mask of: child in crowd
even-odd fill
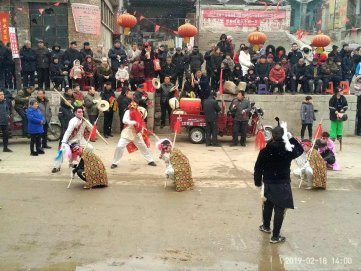
[[[83,67],[80,63],[80,61],[76,59],[73,63],[73,67],[70,71],[70,78],[73,79],[73,83],[74,85],[74,80],[77,84],[81,85],[80,84],[85,73]]]
[[[247,73],[244,77],[245,82],[246,80],[247,86],[246,92],[249,93],[255,93],[257,89],[256,83],[256,79],[257,77],[255,73],[255,71],[253,67],[252,67],[248,69]]]
[[[43,126],[46,122],[44,117],[41,112],[41,111],[38,107],[38,102],[34,99],[30,99],[29,104],[29,106],[27,110],[28,128],[28,134],[29,134],[31,138],[30,147],[30,155],[33,156],[38,156],[38,154],[44,154],[43,148],[42,150],[41,148],[41,137],[44,132],[44,130]]]
[[[64,81],[66,89],[68,86],[69,88],[69,83],[70,67],[70,62],[67,60],[65,60],[62,67],[62,73],[64,77]]]
[[[128,86],[129,79],[129,75],[128,70],[124,63],[121,63],[115,76],[117,81],[116,88],[119,86],[122,88],[125,86]],[[120,83],[120,85],[117,84]]]

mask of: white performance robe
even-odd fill
[[[133,142],[138,149],[142,154],[145,160],[149,163],[154,161],[153,157],[150,151],[147,147],[145,143],[141,134],[141,133],[136,134],[134,127],[136,123],[135,121],[130,120],[130,113],[128,109],[124,114],[123,119],[123,123],[128,126],[125,128],[123,130],[115,151],[112,163],[113,164],[117,165],[120,161],[124,153],[124,150],[129,143]]]

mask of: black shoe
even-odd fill
[[[108,138],[109,136],[108,135],[104,135],[104,138]]]
[[[14,152],[12,150],[8,148],[4,148],[3,151],[4,152]]]
[[[60,170],[60,168],[53,168],[51,172],[54,173],[61,171]]]
[[[268,227],[269,228],[262,226],[264,225],[260,225],[259,228],[260,231],[267,233],[271,233],[271,229]]]
[[[286,240],[286,238],[282,236],[274,237],[274,236],[270,239],[270,243],[274,244],[279,243],[285,242]]]
[[[38,152],[36,153],[41,154],[45,154],[44,150],[41,149],[36,151]]]
[[[51,147],[47,145],[42,147],[44,148],[42,149],[51,149]]]
[[[150,166],[156,166],[155,162],[154,161],[147,164]]]
[[[112,134],[107,135],[110,137],[114,137],[114,135]]]
[[[117,165],[116,164],[112,164],[110,168],[113,169],[117,167]]]
[[[246,147],[246,144],[245,143],[241,143],[239,144],[243,147]]]
[[[33,152],[29,155],[34,156],[38,156],[38,153],[37,152]]]
[[[239,144],[235,143],[231,143],[230,146],[231,147],[237,146]]]
[[[223,147],[219,144],[214,144],[211,146],[216,147]]]

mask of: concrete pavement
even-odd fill
[[[157,167],[149,167],[139,154],[125,154],[123,162],[116,170],[108,170],[110,184],[108,188],[84,191],[79,180],[75,180],[70,190],[66,189],[70,172],[64,167],[59,174],[51,174],[52,160],[56,152],[54,148],[43,156],[30,157],[27,144],[11,144],[14,154],[1,153],[0,172],[0,204],[3,208],[0,212],[0,270],[8,271],[17,270],[85,271],[142,270],[317,270],[361,270],[361,254],[359,233],[360,215],[360,192],[361,188],[359,158],[361,149],[359,137],[344,138],[343,152],[336,155],[343,169],[339,172],[330,172],[327,191],[308,191],[297,188],[297,178],[293,179],[295,205],[297,209],[288,211],[282,232],[287,238],[287,243],[278,245],[269,245],[269,236],[258,231],[258,226],[261,222],[260,194],[253,184],[252,173],[257,153],[252,139],[247,148],[228,147],[229,138],[220,139],[225,142],[223,148],[207,148],[203,145],[191,145],[186,136],[180,135],[176,145],[190,158],[196,186],[194,190],[176,194],[171,184],[164,190],[163,165],[160,160]],[[100,155],[109,169],[117,139],[112,138],[109,147],[99,141],[94,144],[96,153]]]

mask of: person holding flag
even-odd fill
[[[143,118],[146,118],[146,109],[143,114],[138,110],[138,105],[136,102],[132,101],[129,106],[129,109],[125,112],[122,120],[125,126],[121,133],[121,136],[117,145],[112,162],[111,169],[116,168],[122,157],[125,149],[127,147],[129,154],[139,149],[141,152],[144,158],[148,163],[149,166],[156,166],[151,152],[149,148],[150,146],[150,142],[147,128]]]
[[[217,95],[217,94],[213,92],[204,102],[203,107],[206,123],[206,146],[221,147],[221,146],[218,142],[217,138],[218,132],[217,122],[218,114],[221,110],[221,109],[218,103],[215,99]]]

